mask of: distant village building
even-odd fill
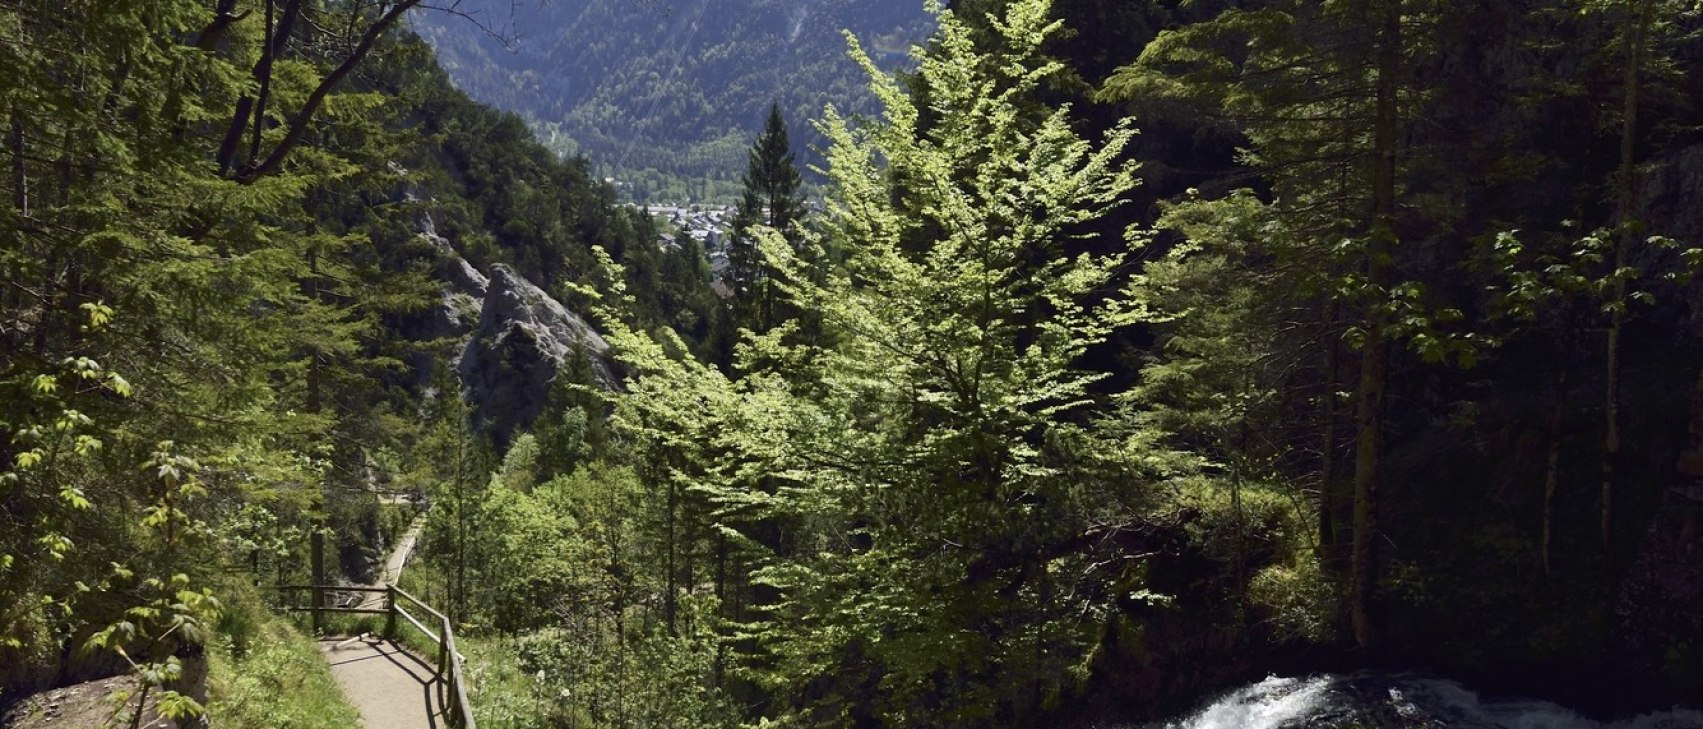
[[[730,243],[730,226],[734,211],[731,207],[710,207],[699,205],[686,206],[676,205],[659,205],[646,207],[651,214],[664,220],[668,226],[678,231],[702,247],[711,266],[712,274],[711,289],[723,299],[733,297],[733,291],[724,282],[728,264],[728,247]],[[679,235],[662,235],[660,245],[670,250],[679,244]]]

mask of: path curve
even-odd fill
[[[402,537],[395,545],[385,561],[375,586],[393,585],[397,583],[406,564],[413,552],[426,523],[426,515],[422,513],[412,521]],[[385,609],[385,595],[381,593],[364,593],[365,596],[358,606],[364,609]]]
[[[321,640],[321,648],[334,676],[351,704],[360,712],[364,729],[436,729],[447,726],[442,698],[443,687],[430,663],[392,642],[368,634],[345,639]],[[425,526],[425,514],[420,514],[411,524],[385,561],[377,586],[393,584],[398,580]],[[358,607],[379,610],[385,609],[384,593],[366,593]],[[399,631],[412,628],[398,624]]]

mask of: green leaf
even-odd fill
[[[111,321],[114,313],[113,309],[102,302],[87,302],[80,305],[81,309],[88,314],[88,327],[97,329],[103,327]]]
[[[61,500],[67,504],[70,508],[77,510],[84,510],[90,508],[91,504],[89,500],[85,497],[81,489],[71,486],[65,486],[61,488],[60,495]]]

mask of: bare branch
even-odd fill
[[[502,26],[498,26],[490,20],[485,12],[462,10],[463,0],[454,0],[446,4],[420,4],[420,9],[438,12],[458,17],[470,23],[487,36],[498,42],[507,50],[514,51],[521,37],[514,25],[514,19],[520,4],[519,0],[511,0],[508,17]]]
[[[204,51],[211,51],[230,26],[246,17],[247,12],[239,14],[235,13],[236,0],[219,0],[214,19],[199,34],[195,43],[195,47]]]
[[[245,169],[236,178],[239,183],[249,184],[277,172],[290,152],[301,143],[311,122],[332,89],[355,69],[365,58],[380,38],[407,12],[419,4],[421,0],[404,0],[392,6],[366,30],[359,43],[337,67],[321,81],[304,103],[302,108],[292,117],[284,137],[261,164]]]

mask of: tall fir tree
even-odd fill
[[[747,170],[742,179],[744,191],[736,212],[729,254],[729,284],[735,293],[736,325],[759,332],[767,331],[786,318],[777,308],[773,268],[764,262],[751,228],[759,225],[779,231],[795,248],[801,239],[801,226],[805,208],[801,191],[802,177],[796,164],[784,118],[777,103],[772,106],[763,130],[750,150]]]

